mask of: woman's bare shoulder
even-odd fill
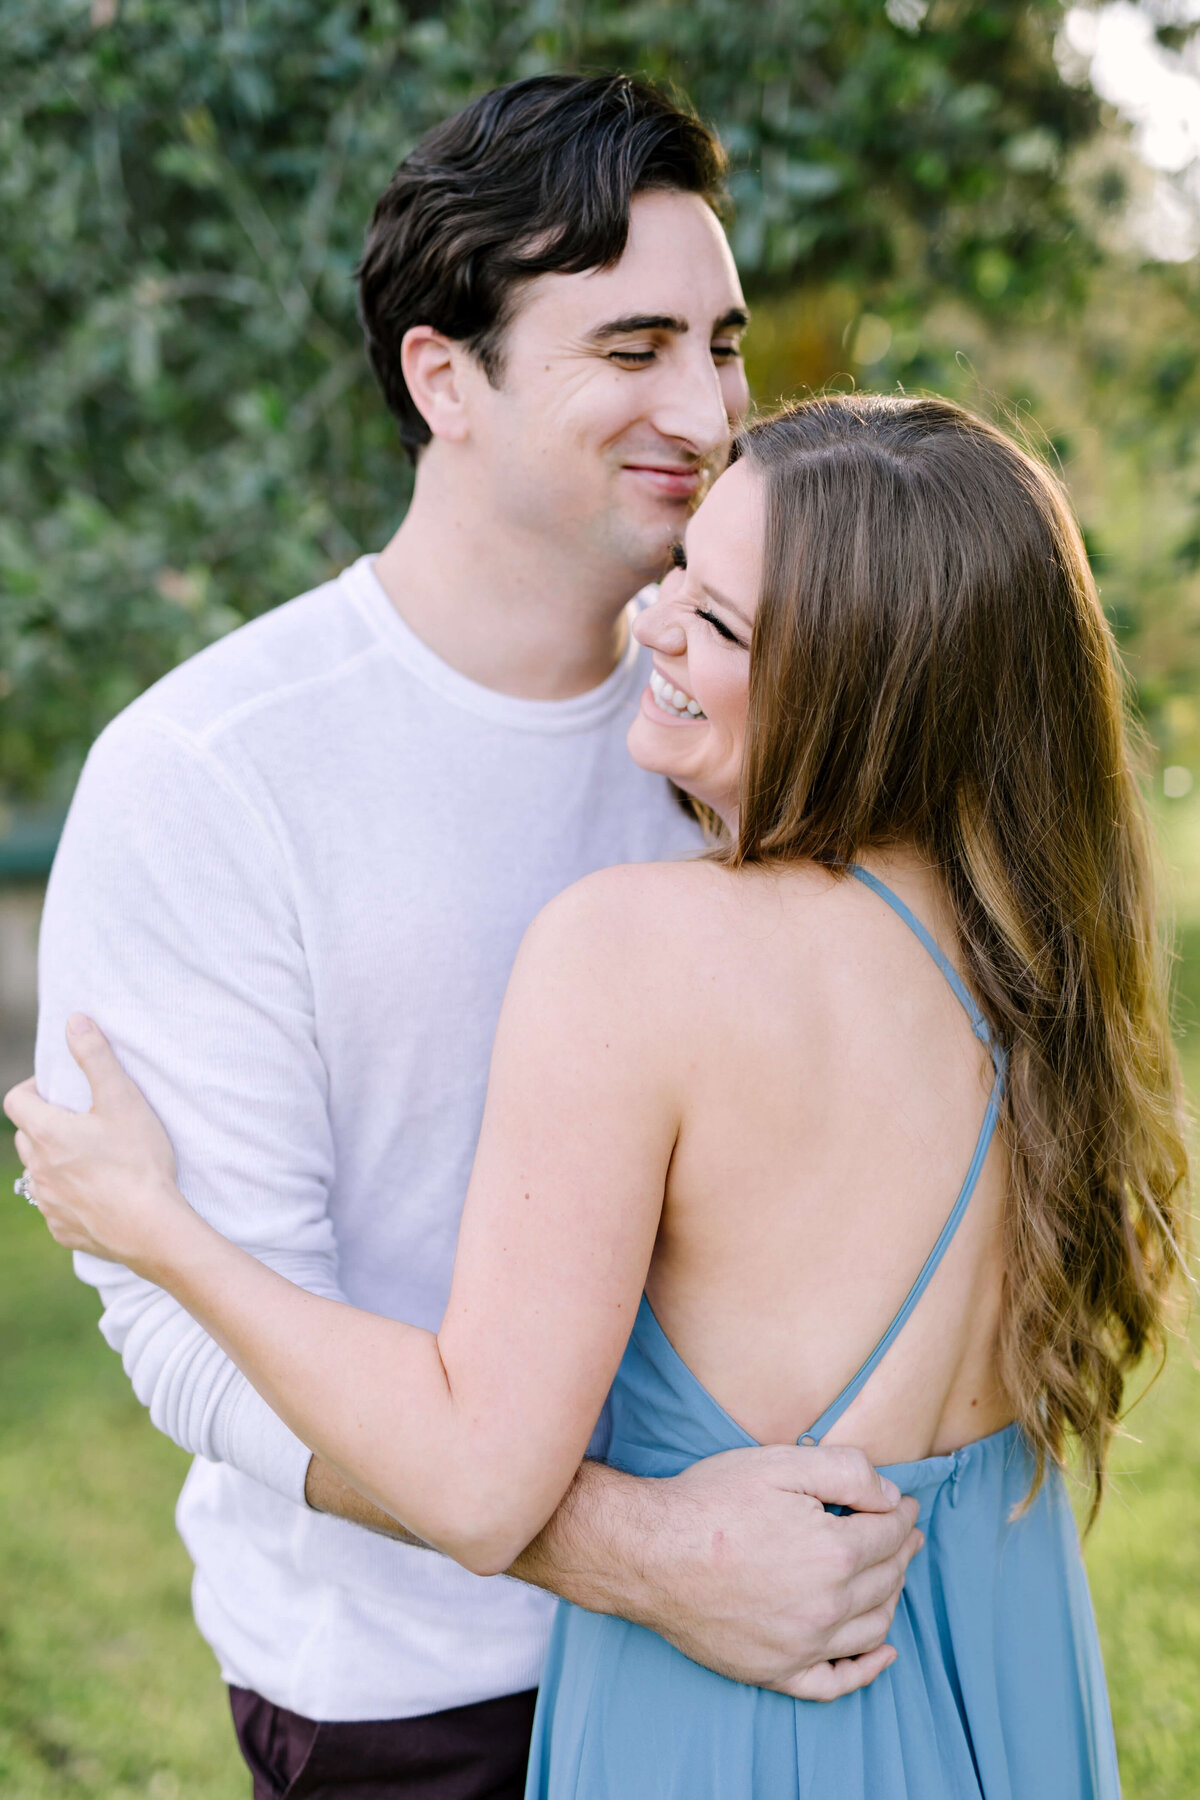
[[[535,924],[544,921],[563,931],[613,928],[625,937],[632,926],[640,937],[641,927],[656,928],[682,912],[691,913],[717,907],[737,879],[735,873],[703,857],[684,860],[620,864],[594,871],[565,889],[544,907]]]
[[[591,964],[606,961],[627,971],[639,965],[670,971],[681,959],[693,963],[701,946],[718,938],[730,947],[743,937],[754,916],[769,917],[792,896],[827,894],[831,885],[829,874],[813,865],[792,865],[784,873],[758,869],[733,869],[712,859],[697,859],[616,865],[594,872],[563,891],[542,910],[531,927],[526,943],[558,956],[584,956]]]
[[[545,905],[528,927],[518,959],[518,968],[566,975],[580,981],[625,983],[647,970],[673,963],[680,936],[694,932],[706,912],[711,914],[730,875],[713,864],[699,860],[615,865],[593,872],[565,889]]]

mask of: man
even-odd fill
[[[627,627],[630,597],[659,574],[748,401],[737,344],[747,315],[714,207],[723,165],[710,135],[652,91],[621,78],[542,77],[493,92],[430,134],[400,168],[375,211],[360,277],[370,357],[418,470],[410,513],[383,552],[211,648],[147,693],[102,735],[83,774],[51,881],[43,927],[39,1078],[47,1097],[88,1104],[63,1040],[66,1012],[83,1007],[101,1023],[172,1132],[185,1193],[220,1228],[309,1289],[430,1327],[441,1318],[505,976],[527,922],[556,891],[600,865],[688,853],[698,840],[666,788],[627,759],[623,739],[647,672]],[[197,1455],[177,1515],[195,1566],[195,1617],[220,1661],[257,1796],[518,1796],[553,1593],[650,1624],[699,1660],[744,1680],[827,1698],[872,1680],[907,1562],[919,1543],[913,1502],[899,1502],[854,1451],[739,1452],[655,1483],[587,1462],[557,1516],[507,1577],[483,1581],[423,1548],[343,1484],[275,1418],[215,1344],[166,1296],[117,1268],[80,1259],[106,1305],[101,1327],[158,1427]],[[834,1519],[821,1501],[860,1509]]]

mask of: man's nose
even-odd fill
[[[707,458],[728,444],[731,436],[731,429],[717,368],[706,346],[701,354],[685,354],[674,361],[663,384],[653,416],[654,425],[662,435],[685,445],[699,458]]]

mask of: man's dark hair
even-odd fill
[[[579,272],[615,263],[626,247],[631,199],[647,189],[697,193],[716,209],[722,201],[726,157],[711,131],[653,87],[622,74],[585,77],[557,74],[521,80],[491,91],[428,133],[400,165],[374,210],[358,275],[361,314],[371,361],[410,457],[431,438],[428,426],[415,406],[401,371],[400,348],[406,330],[423,323],[468,346],[494,383],[502,370],[501,344],[521,283],[538,274]]]

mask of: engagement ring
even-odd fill
[[[27,1169],[22,1174],[14,1183],[14,1193],[19,1196],[24,1197],[30,1205],[37,1206],[37,1201],[33,1192],[31,1177]]]

